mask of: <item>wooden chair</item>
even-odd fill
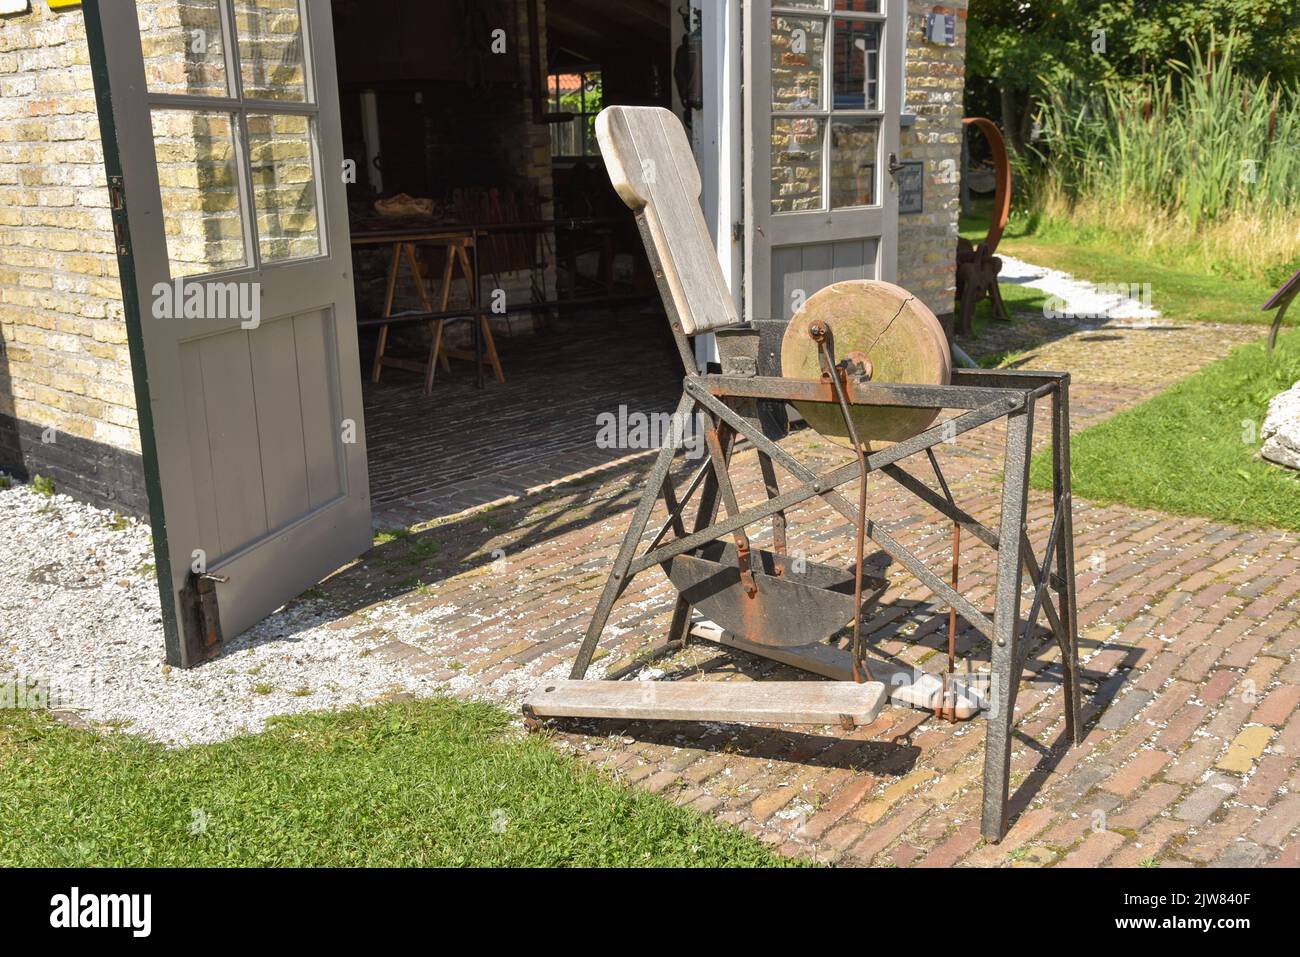
[[[547,300],[546,279],[549,237],[546,232],[533,230],[519,231],[488,229],[481,238],[478,249],[480,275],[491,278],[499,285],[503,274],[528,272],[533,302],[541,302]],[[540,198],[533,184],[526,181],[503,186],[458,188],[452,192],[451,206],[458,221],[490,227],[537,222],[545,219]],[[503,317],[508,333],[513,334],[512,313],[508,310]]]

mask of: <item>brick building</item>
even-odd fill
[[[351,0],[101,0],[106,34],[119,35],[116,21],[132,5],[145,86],[140,114],[150,119],[163,280],[336,256],[357,302],[298,324],[298,342],[318,325],[352,349],[339,352],[344,407],[369,363],[373,329],[336,331],[330,322],[375,316],[384,291],[383,246],[347,248],[347,209],[354,232],[377,198],[399,192],[432,198],[449,216],[475,217],[486,195],[520,221],[614,216],[588,125],[601,104],[663,104],[688,120],[705,188],[701,199],[725,270],[747,319],[781,319],[775,297],[849,276],[888,278],[916,293],[941,317],[953,312],[966,5],[890,0],[781,3],[698,0],[687,23],[666,0],[441,0],[416,4]],[[145,378],[148,301],[133,322],[118,255],[127,212],[112,210],[87,18],[76,2],[8,0],[0,17],[0,469],[24,479],[40,473],[66,492],[127,513],[152,514],[159,539],[168,469],[160,420],[183,398],[155,374]],[[645,292],[627,228],[614,224],[604,246],[550,227],[521,239],[480,239],[505,300],[552,299],[587,285]],[[672,67],[694,33],[700,80],[688,111]],[[803,226],[782,246],[785,213],[825,217],[829,241],[807,241]],[[328,216],[334,151],[357,170],[338,210]],[[141,217],[139,160],[122,149],[125,209]],[[547,312],[526,309],[491,323],[525,335]],[[746,72],[772,87],[771,102],[745,102]],[[249,545],[247,537],[206,548],[214,564]],[[239,479],[214,472],[213,525],[222,523],[220,487]],[[339,457],[340,488],[368,494]],[[270,507],[257,534],[270,535],[298,519],[272,520]],[[757,168],[747,144],[759,143],[771,169]],[[423,348],[425,325],[409,324],[405,333]],[[186,467],[203,471],[192,436]],[[141,397],[151,397],[155,415],[139,415]],[[222,99],[233,89],[245,98],[227,109]],[[194,432],[196,412],[172,430]],[[142,248],[139,220],[132,219],[132,240]],[[214,428],[212,405],[199,418]]]
[[[909,0],[910,14],[908,18],[905,101],[905,115],[914,119],[901,130],[902,159],[923,162],[925,174],[924,206],[921,212],[899,215],[899,284],[917,294],[942,318],[952,313],[956,289],[954,259],[957,224],[960,212],[959,177],[963,131],[967,0],[944,7]],[[955,16],[956,42],[950,47],[926,42],[926,14],[937,11]]]
[[[0,467],[24,477],[36,472],[52,477],[61,489],[140,514],[147,507],[129,353],[87,45],[79,9],[54,12],[38,1],[29,12],[0,17]]]

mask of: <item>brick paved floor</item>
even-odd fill
[[[496,501],[509,500],[537,487],[584,470],[598,470],[628,457],[628,450],[596,448],[596,415],[625,403],[629,410],[647,413],[672,412],[680,394],[681,364],[660,311],[649,315],[636,308],[619,312],[569,316],[536,335],[496,335],[507,382],[502,386],[489,377],[485,389],[476,389],[472,362],[453,361],[450,372],[439,369],[431,395],[423,395],[420,376],[388,369],[377,386],[367,379],[363,385],[372,499],[377,528],[405,527]]]
[[[1079,500],[1075,512],[1086,737],[1081,747],[1065,750],[1055,643],[1044,640],[1030,657],[1017,703],[1011,832],[999,845],[984,845],[977,833],[984,724],[947,725],[920,711],[888,706],[872,726],[857,730],[573,721],[556,727],[554,741],[632,786],[647,788],[752,832],[785,853],[844,864],[915,866],[1299,864],[1300,790],[1300,662],[1300,543],[1292,535]],[[380,653],[402,662],[429,687],[514,705],[540,682],[565,673],[643,480],[645,463],[632,463],[583,483],[565,485],[485,513],[453,517],[417,534],[378,547],[324,586],[343,627],[367,622],[366,635],[387,638]],[[1063,330],[1034,344],[1033,367],[1072,369],[1076,430],[1139,400],[1157,388],[1116,355],[1146,355],[1161,384],[1218,357],[1256,330],[1199,326],[1176,338],[1164,332]],[[911,578],[897,571],[869,636],[876,654],[930,670],[941,668],[946,615]],[[663,638],[674,596],[660,574],[635,580],[612,618],[594,674],[632,660]],[[955,496],[983,522],[997,522],[1002,432],[991,426],[944,448],[941,457]],[[871,514],[939,569],[945,562],[951,528],[881,479],[871,489]],[[699,643],[650,669],[694,681],[798,676],[773,663]],[[840,517],[817,503],[791,515],[791,545],[818,561],[847,562],[851,545]],[[988,551],[972,545],[963,564],[963,591],[990,615],[993,580]],[[843,453],[805,432],[788,439],[790,449],[809,462],[843,461]],[[742,502],[763,496],[753,453],[740,453]],[[1040,549],[1048,497],[1032,493],[1030,513]],[[987,648],[963,634],[958,653],[986,666]],[[1016,327],[1003,327],[996,339],[1013,339]]]

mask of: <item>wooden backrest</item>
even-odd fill
[[[665,307],[680,320],[683,332],[689,336],[740,322],[700,206],[701,180],[682,124],[670,110],[656,107],[612,106],[602,111],[596,119],[597,136],[611,182],[626,205],[644,215],[649,235],[662,266],[668,292]]]

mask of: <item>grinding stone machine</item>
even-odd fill
[[[597,135],[612,183],[635,214],[686,371],[674,422],[702,413],[707,457],[689,481],[676,488],[671,469],[683,443],[668,440],[660,450],[586,631],[569,679],[544,682],[523,705],[527,724],[560,717],[858,726],[872,723],[886,702],[926,708],[951,721],[979,714],[987,721],[982,832],[993,841],[1005,834],[1013,715],[1022,670],[1037,639],[1040,612],[1060,647],[1060,662],[1043,672],[1061,684],[1067,742],[1077,743],[1081,734],[1070,486],[1068,373],[954,369],[943,327],[923,303],[894,284],[864,280],[838,282],[813,294],[788,324],[780,349],[781,376],[759,375],[759,334],[738,317],[698,203],[701,182],[683,130],[673,113],[659,108],[610,107],[597,118]],[[637,574],[660,567],[678,592],[667,639],[654,654],[671,654],[694,637],[778,661],[829,680],[771,681],[633,681],[635,665],[590,681],[586,676],[615,603]],[[861,626],[888,588],[881,560],[899,563],[949,609],[947,671],[922,675],[866,650]],[[954,500],[934,450],[965,433],[998,422],[1006,428],[999,528],[982,524]],[[868,482],[893,482],[953,523],[952,574],[936,572],[868,512]],[[854,561],[846,570],[796,558],[788,552],[787,510],[818,497],[847,521]],[[759,413],[763,401],[792,404],[811,428],[850,452],[843,464],[819,475],[775,441]],[[1050,402],[1053,489],[1050,525],[1042,552],[1036,555],[1027,527],[1027,487],[1035,407]],[[958,552],[963,533],[991,549],[997,563],[991,615],[958,592]],[[767,497],[756,504],[741,505],[729,470],[739,442],[755,450]],[[955,673],[957,616],[992,644],[990,671]],[[709,331],[717,336],[721,373],[698,368],[689,337]],[[749,529],[770,525],[772,549],[752,547]],[[647,541],[648,525],[660,500],[669,516]],[[919,479],[911,461],[925,465],[934,482]],[[777,467],[790,476],[782,489]],[[864,554],[868,539],[880,552]],[[852,499],[840,489],[857,485]]]

